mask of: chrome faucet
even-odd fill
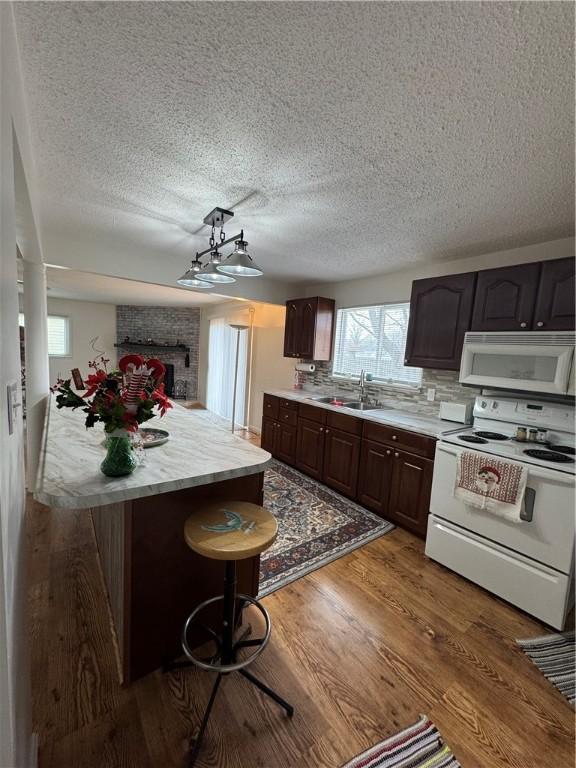
[[[362,368],[359,381],[359,386],[360,390],[359,401],[362,403],[366,402],[365,401],[365,370],[363,369]]]

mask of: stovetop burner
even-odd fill
[[[576,450],[574,446],[558,445],[548,445],[549,450],[557,452],[562,454],[566,454],[572,456],[576,454]]]
[[[533,449],[528,449],[523,451],[524,454],[531,457],[554,463],[574,463],[574,460],[568,456],[562,453],[547,450]]]
[[[484,444],[488,442],[487,440],[481,437],[474,435],[463,435],[458,437],[459,439],[466,442],[478,444]]]
[[[479,437],[488,440],[497,440],[495,441],[504,440],[508,440],[507,436],[500,433],[488,431],[476,431],[474,434]]]

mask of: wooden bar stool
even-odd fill
[[[217,675],[199,731],[190,754],[190,767],[195,764],[204,734],[222,677],[236,671],[284,708],[289,717],[293,716],[294,708],[246,669],[263,650],[270,638],[271,626],[269,614],[259,601],[251,596],[236,592],[236,561],[259,555],[271,546],[277,535],[277,522],[273,515],[263,507],[247,502],[226,501],[211,504],[199,509],[187,519],[184,529],[185,542],[196,553],[208,558],[225,561],[224,594],[200,603],[185,621],[182,637],[183,650],[192,664],[206,670],[217,671]],[[208,606],[221,600],[223,604],[221,634],[207,629],[217,647],[217,654],[209,660],[196,658],[188,643],[188,633],[198,614]],[[236,639],[237,602],[253,605],[261,614],[265,623],[264,636],[246,640],[249,630]],[[246,647],[255,649],[248,657],[238,660],[238,652]]]

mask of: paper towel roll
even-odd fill
[[[315,371],[315,364],[311,363],[300,363],[296,364],[295,369],[302,372],[311,373]]]

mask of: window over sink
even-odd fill
[[[416,387],[420,386],[422,378],[422,369],[404,366],[405,350],[410,308],[409,302],[340,309],[337,311],[333,370],[333,375],[343,377],[359,377],[362,370],[372,375],[374,383]]]

